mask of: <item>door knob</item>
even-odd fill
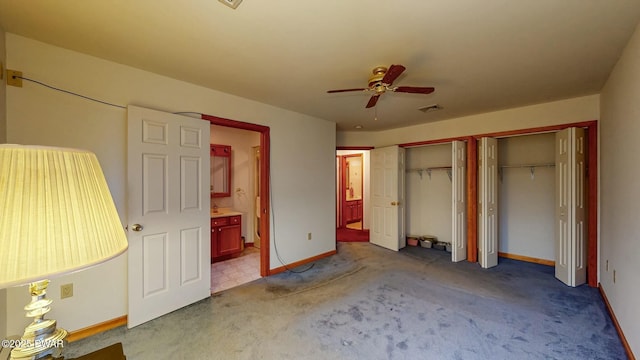
[[[139,224],[133,224],[131,228],[134,231],[138,232],[142,230],[143,228],[143,226]]]
[[[392,201],[391,204],[393,206],[399,206],[400,204],[400,202]]]

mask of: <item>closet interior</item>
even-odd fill
[[[516,136],[498,139],[498,250],[500,256],[531,258],[548,265],[553,265],[555,260],[555,242],[554,237],[556,180],[555,175],[555,133],[537,134]]]
[[[452,211],[453,207],[452,196],[453,187],[452,182],[452,143],[444,143],[410,148],[406,149],[406,180],[406,234],[410,236],[423,237],[434,237],[439,242],[452,244],[452,228],[453,218]]]

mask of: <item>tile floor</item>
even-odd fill
[[[260,250],[253,247],[247,247],[243,252],[242,256],[221,262],[211,264],[211,292],[212,294],[238,286],[260,278]]]

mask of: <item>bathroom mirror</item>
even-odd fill
[[[347,201],[360,200],[362,199],[362,187],[363,182],[362,169],[362,155],[355,155],[353,156],[345,156],[345,173],[346,199]]]
[[[210,144],[211,178],[211,197],[230,197],[231,177],[231,146],[226,145]]]

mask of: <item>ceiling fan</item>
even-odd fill
[[[372,70],[373,75],[369,78],[368,87],[366,88],[341,89],[337,90],[330,90],[326,93],[334,93],[354,91],[374,92],[366,106],[367,109],[375,106],[380,96],[387,91],[423,94],[429,94],[436,90],[432,87],[392,86],[393,82],[407,69],[402,65],[392,65],[388,68],[381,66],[377,67]]]

